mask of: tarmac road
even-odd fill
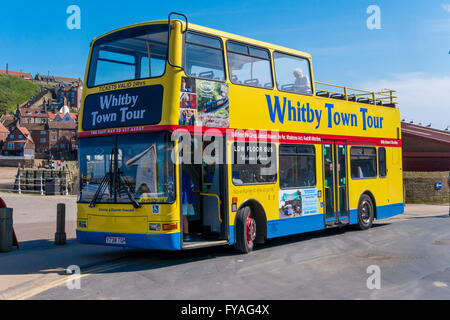
[[[81,245],[72,240],[66,246],[56,247],[47,239],[24,241],[22,250],[0,255],[0,299],[229,299],[278,299],[283,300],[312,299],[450,299],[450,217],[446,206],[408,205],[406,215],[376,222],[375,227],[367,231],[356,231],[350,228],[327,230],[279,239],[271,240],[248,255],[235,254],[230,247],[220,247],[181,252],[163,252]],[[68,289],[65,268],[73,264],[81,266],[80,289]],[[371,274],[367,273],[368,266],[378,266],[381,273],[381,289],[368,290],[367,281]]]

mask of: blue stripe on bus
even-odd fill
[[[319,214],[317,215],[306,216],[295,218],[290,218],[268,221],[267,234],[267,238],[273,238],[320,230],[325,229],[324,214]],[[377,220],[385,219],[397,215],[404,213],[404,204],[402,203],[380,206],[377,207]],[[357,209],[352,209],[349,213],[349,224],[358,224]],[[230,239],[232,238],[234,244],[234,229],[232,233],[230,227]]]
[[[119,233],[99,232],[83,231],[77,230],[76,233],[78,242],[86,244],[108,245],[111,246],[128,247],[161,250],[181,250],[181,242],[180,233],[164,234],[135,234]],[[117,237],[125,237],[126,245],[120,245],[106,244],[106,236]]]

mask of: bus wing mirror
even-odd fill
[[[167,53],[167,61],[170,66],[184,70],[184,68],[183,66],[179,66],[171,63],[170,58],[170,49],[171,29],[171,20],[173,15],[176,15],[181,16],[185,19],[186,23],[186,27],[184,31],[181,32],[184,33],[188,30],[188,18],[183,14],[175,12],[171,12],[169,13],[168,22],[168,34]]]

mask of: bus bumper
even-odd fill
[[[99,232],[76,230],[77,241],[84,244],[103,245],[108,246],[137,248],[157,250],[171,250],[169,251],[181,250],[181,240],[180,233],[160,234],[138,234],[116,233]],[[106,237],[121,237],[125,238],[125,244],[110,244],[106,243]]]

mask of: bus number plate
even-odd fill
[[[125,245],[126,243],[125,237],[111,237],[107,236],[106,239],[106,243],[109,244],[116,244]]]

